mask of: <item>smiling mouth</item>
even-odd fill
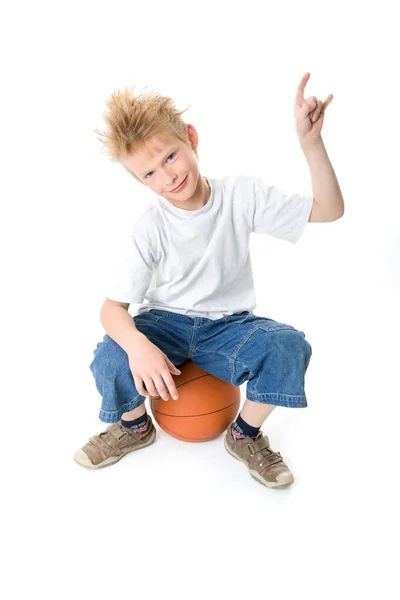
[[[172,190],[169,191],[174,192],[178,190],[183,184],[186,180],[188,176],[186,176],[184,180],[181,182],[182,183],[178,185],[180,186],[176,186],[178,187]]]

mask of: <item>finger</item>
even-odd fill
[[[162,378],[161,375],[156,375],[156,373],[153,377],[154,382],[157,388],[158,392],[160,396],[163,400],[168,400],[170,396],[170,395]]]
[[[169,390],[170,394],[173,399],[178,399],[178,394],[176,386],[174,381],[169,371],[165,371],[167,372],[163,373],[163,378]]]
[[[317,107],[311,115],[311,118],[312,122],[316,122],[318,119],[322,110],[322,101],[318,101]]]
[[[132,374],[134,379],[135,387],[138,393],[139,394],[143,396],[148,396],[148,393],[144,386],[142,381],[139,377]]]
[[[333,99],[333,94],[329,94],[325,101],[324,102],[322,106],[322,112],[324,112],[326,108],[331,102]]]
[[[305,101],[304,98],[304,91],[310,75],[308,71],[302,78],[297,89],[296,95],[295,98],[295,103],[302,107]]]
[[[158,393],[154,385],[154,383],[151,377],[149,376],[145,376],[143,379],[145,383],[147,389],[150,395],[154,397],[158,395]]]
[[[176,371],[178,371],[180,375],[181,374],[181,370],[174,365],[168,357],[164,354],[165,360],[167,363],[167,365]]]
[[[299,112],[299,116],[304,119],[306,118],[313,113],[317,106],[317,100],[315,96],[313,96],[306,99],[300,111]]]

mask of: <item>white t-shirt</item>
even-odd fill
[[[256,302],[249,246],[249,237],[252,232],[266,234],[295,243],[300,239],[310,216],[313,200],[313,196],[296,193],[286,193],[255,176],[226,176],[219,179],[207,178],[211,188],[210,199],[201,209],[189,211],[176,207],[161,196],[157,196],[129,230],[129,234],[120,249],[121,255],[115,264],[111,264],[110,274],[105,289],[105,296],[112,300],[140,305],[136,315],[156,308],[185,315],[215,319],[244,311],[253,312]]]

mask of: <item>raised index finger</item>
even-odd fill
[[[305,102],[304,93],[305,88],[307,83],[310,76],[310,72],[307,72],[302,78],[297,89],[295,101],[297,105],[302,106],[303,106],[304,102]]]

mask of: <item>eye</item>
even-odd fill
[[[172,156],[173,156],[177,153],[173,152],[175,153],[171,153],[167,158],[167,160]],[[146,180],[150,174],[154,172],[152,171],[153,172],[149,172],[145,177]]]

